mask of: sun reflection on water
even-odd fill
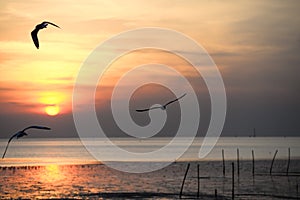
[[[61,169],[61,166],[54,164],[50,164],[45,166],[44,170],[41,170],[39,176],[41,180],[41,182],[53,182],[60,181],[66,178],[66,176],[65,171]]]

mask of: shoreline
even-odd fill
[[[99,161],[93,160],[95,161],[82,161],[58,162],[33,163],[29,164],[24,164],[20,163],[14,164],[8,164],[6,165],[0,162],[0,170],[4,168],[15,167],[15,168],[34,167],[43,167],[48,165],[69,166],[75,166],[102,165],[106,165],[106,163],[122,164],[126,163],[131,164],[145,164],[150,163],[148,164],[163,163],[167,163],[170,161]],[[210,160],[180,160],[172,162],[170,162],[170,165],[175,164],[181,164],[188,163],[192,164],[211,163],[222,163],[222,160],[218,159],[212,160],[214,159]],[[255,162],[272,162],[272,159],[255,159]],[[253,161],[250,159],[240,159],[239,162],[242,163],[249,163]],[[225,162],[228,163],[235,163],[238,161],[235,159],[226,159]],[[288,162],[288,160],[286,159],[279,158],[274,161],[277,162]],[[291,157],[290,162],[300,162],[300,158],[292,158]]]

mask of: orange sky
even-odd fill
[[[129,4],[122,1],[107,2],[103,1],[93,1],[89,2],[83,1],[70,2],[66,1],[43,1],[37,3],[10,1],[1,3],[1,42],[2,49],[1,70],[1,86],[9,89],[1,93],[2,102],[11,102],[15,105],[23,105],[28,108],[21,109],[39,112],[43,112],[45,106],[57,104],[61,108],[61,112],[69,112],[70,110],[72,88],[76,74],[83,61],[96,46],[106,39],[122,31],[145,26],[158,26],[175,29],[191,36],[202,39],[198,41],[215,45],[217,41],[212,36],[222,29],[224,25],[213,26],[209,24],[220,23],[211,12],[200,13],[193,7],[193,3],[200,8],[203,3],[191,2],[187,4],[181,1],[175,2],[165,1],[153,3],[138,1],[133,1]],[[51,26],[39,33],[40,49],[35,49],[29,34],[36,24],[44,20],[48,20],[60,25],[63,29],[57,29]],[[206,6],[213,8],[217,6],[217,10],[211,9],[215,14],[222,5],[208,4]],[[207,24],[199,23],[197,17],[208,18]],[[138,59],[131,56],[134,62],[124,61],[131,64],[141,63]],[[209,28],[208,33],[199,32],[203,27]],[[169,65],[174,60],[166,58],[164,62]],[[171,7],[169,13],[162,7]],[[177,24],[177,19],[183,22]],[[121,73],[118,69],[114,73]],[[157,55],[158,59],[163,56]],[[117,74],[109,76],[120,76]],[[120,66],[125,64],[120,62]]]
[[[36,1],[32,0],[24,1],[0,1],[0,104],[2,112],[27,113],[25,112],[44,113],[47,107],[58,106],[60,113],[71,113],[72,90],[77,73],[82,63],[93,49],[97,47],[100,43],[120,32],[136,28],[151,26],[173,29],[187,35],[195,40],[205,48],[215,61],[224,78],[226,88],[229,95],[237,93],[241,94],[246,91],[252,93],[263,94],[262,88],[273,91],[275,96],[279,90],[288,95],[292,93],[296,78],[288,75],[290,70],[281,68],[290,62],[298,64],[298,58],[300,36],[299,15],[299,1],[201,1],[195,0],[183,1],[173,0],[151,1],[111,1],[87,0],[71,1],[51,0]],[[164,52],[147,53],[143,52],[136,52],[120,60],[107,73],[106,81],[102,83],[109,87],[126,68],[143,62],[150,57],[170,65],[176,65],[183,73],[191,75],[192,71],[186,70],[186,63],[168,55]],[[39,33],[40,49],[35,48],[30,37],[30,33],[36,25],[45,20],[51,21],[59,25],[63,29],[58,29],[51,26]],[[279,80],[276,92],[272,87],[271,81],[272,77],[265,78],[260,75],[273,71]],[[250,83],[250,77],[258,80]],[[283,58],[278,61],[273,59]],[[164,74],[167,79],[169,74]]]

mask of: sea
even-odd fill
[[[121,161],[119,156],[115,155],[107,141],[101,138],[93,139],[95,138],[85,139],[85,143],[91,144],[101,150],[98,157],[93,156],[87,149],[82,142],[80,138],[27,138],[14,139],[9,145],[5,158],[0,160],[0,166],[40,165],[51,164],[80,164],[96,162],[111,161]],[[256,160],[272,160],[276,152],[276,159],[288,159],[288,155],[292,159],[300,159],[300,137],[220,137],[215,145],[208,155],[203,158],[199,158],[199,151],[203,142],[204,138],[197,137],[185,152],[180,157],[176,156],[183,145],[185,145],[190,138],[183,138],[178,141],[175,146],[169,147],[168,156],[174,158],[174,161],[219,161],[223,159],[222,152],[223,151],[225,160],[236,160],[238,155],[240,160],[252,160],[252,150]],[[147,139],[119,138],[109,138],[110,142],[123,150],[135,153],[153,152],[167,145],[173,139],[166,137],[155,137]],[[4,152],[8,139],[0,139],[0,155]],[[149,161],[147,158],[131,157],[129,161]],[[162,157],[158,157],[157,161],[164,161]]]
[[[294,137],[221,137],[212,150],[206,157],[200,159],[198,155],[203,142],[204,138],[196,138],[187,150],[176,160],[163,168],[143,173],[131,173],[113,168],[106,164],[106,160],[100,160],[98,156],[117,163],[124,163],[124,157],[117,156],[110,148],[111,143],[128,152],[138,153],[154,152],[171,142],[172,138],[133,139],[129,138],[111,138],[109,142],[103,139],[85,139],[84,143],[78,138],[45,138],[41,139],[29,137],[11,141],[5,158],[0,160],[0,199],[167,199],[256,199],[300,199],[300,169],[300,138]],[[132,156],[124,169],[134,169],[140,163],[147,163],[147,159]],[[173,157],[190,138],[182,138],[168,151],[169,157]],[[0,139],[0,151],[4,151],[7,144],[7,139]],[[97,149],[99,154],[93,155],[86,149]],[[164,162],[163,156],[157,159],[158,163]],[[154,165],[149,166],[156,167],[155,162],[151,161]],[[253,163],[252,151],[255,158]]]

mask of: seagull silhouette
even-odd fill
[[[135,111],[139,112],[143,112],[155,109],[160,109],[165,110],[168,105],[177,101],[179,101],[179,99],[183,98],[186,94],[186,93],[184,94],[178,98],[168,102],[168,103],[165,104],[161,106],[158,106],[145,109],[138,109]]]
[[[9,140],[8,141],[6,148],[2,157],[2,159],[3,159],[5,155],[9,145],[12,139],[16,137],[17,139],[26,135],[28,134],[25,131],[29,129],[40,129],[47,130],[51,130],[51,128],[42,126],[30,126],[18,132],[11,136]]]
[[[32,39],[37,49],[39,49],[39,45],[38,34],[39,30],[46,28],[47,28],[47,27],[49,24],[54,26],[58,28],[60,28],[59,26],[55,24],[50,22],[45,21],[40,24],[36,25],[35,29],[31,32]]]

